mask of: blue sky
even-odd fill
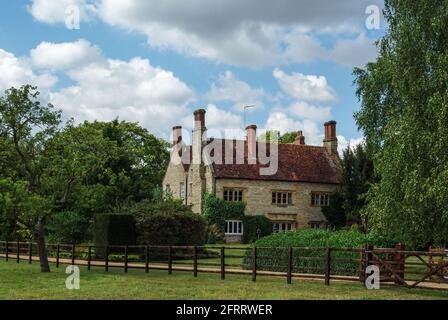
[[[76,121],[121,119],[139,122],[158,136],[169,138],[171,126],[181,124],[188,130],[191,126],[191,112],[201,106],[207,109],[207,126],[216,129],[243,128],[242,105],[257,104],[256,108],[247,114],[247,121],[263,129],[276,129],[282,131],[303,130],[309,144],[321,144],[324,122],[333,119],[338,122],[338,134],[341,146],[357,143],[363,135],[357,129],[353,115],[360,105],[355,95],[352,71],[354,66],[362,66],[376,57],[376,48],[372,43],[383,35],[385,27],[383,19],[379,18],[379,29],[369,30],[364,23],[371,15],[365,12],[370,4],[382,8],[381,0],[347,0],[343,1],[303,0],[264,1],[260,0],[217,0],[213,1],[193,0],[184,5],[174,0],[129,1],[107,0],[21,0],[2,2],[0,13],[0,90],[26,83],[38,85],[43,99],[62,109],[67,118],[72,116]],[[80,12],[79,29],[69,29],[70,23],[76,21],[76,9]]]

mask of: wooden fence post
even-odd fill
[[[224,280],[225,278],[225,246],[221,247],[220,254],[221,270],[221,279]]]
[[[124,272],[127,273],[128,271],[128,245],[126,245],[125,248],[125,255],[124,268]]]
[[[374,248],[373,245],[366,245],[365,247],[364,245],[361,266],[362,266],[361,275],[362,275],[361,280],[363,283],[364,285],[367,278],[366,269],[369,265],[372,260],[372,252]]]
[[[252,266],[252,281],[256,282],[257,272],[257,247],[254,246],[253,248],[252,257],[253,261]]]
[[[20,243],[21,242],[17,241],[17,252],[16,259],[17,261],[15,262],[19,263],[20,261]]]
[[[397,272],[396,270],[396,272],[398,276],[402,279],[406,278],[405,277],[405,263],[406,255],[402,252],[400,251],[405,251],[405,245],[401,244],[397,244],[395,245],[395,249],[399,252],[395,252],[393,261],[394,260]],[[396,276],[395,279],[395,283],[398,284],[403,284],[402,280],[401,282]],[[392,269],[395,269],[395,268],[392,267]]]
[[[149,271],[149,246],[146,246],[145,249],[145,272],[148,273]]]
[[[325,285],[330,285],[331,267],[331,253],[332,249],[331,248],[327,248],[326,250],[325,261]]]
[[[5,257],[6,261],[9,261],[9,243],[10,242],[6,241],[6,252]]]
[[[294,248],[290,247],[288,249],[288,260],[287,279],[287,283],[290,284],[292,283],[292,277],[293,259],[293,249]]]
[[[109,247],[110,246],[106,245],[105,250],[105,271],[108,272],[109,270]]]
[[[88,249],[88,266],[87,268],[89,272],[91,269],[91,258],[92,250],[92,246],[89,246]]]
[[[30,241],[28,250],[29,252],[29,264],[32,264],[32,242],[31,243]]]
[[[198,248],[195,246],[193,250],[194,250],[193,268],[194,277],[197,277],[198,273]]]
[[[60,244],[57,245],[56,261],[56,268],[59,268],[60,250]]]
[[[70,264],[75,265],[75,246],[73,243],[72,248],[72,263]]]
[[[170,245],[168,248],[168,274],[172,275],[172,248]]]

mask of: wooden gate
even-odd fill
[[[379,249],[368,246],[365,248],[363,268],[369,265],[374,265],[378,267],[380,271],[380,281],[383,283],[392,283],[410,288],[420,287],[429,283],[438,284],[448,284],[448,257],[446,249],[431,249],[427,252],[419,251],[406,251],[403,245],[398,245],[394,248],[386,249]],[[362,278],[365,279],[366,275]]]

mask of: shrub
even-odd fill
[[[228,220],[241,220],[244,226],[243,243],[249,243],[257,240],[257,236],[256,232],[257,228],[261,228],[261,234],[263,237],[272,233],[272,224],[270,220],[263,216],[244,216],[245,204],[241,202],[229,202],[218,198],[212,194],[206,194],[204,203],[203,214],[209,225],[208,232],[208,238],[207,243],[212,244],[217,243],[222,241],[224,237],[225,221]]]
[[[245,204],[241,202],[233,202],[225,201],[216,197],[215,195],[211,194],[205,194],[204,200],[203,215],[209,224],[210,225],[217,225],[224,233],[225,225],[225,221],[234,219],[238,220],[242,220],[244,216]]]
[[[264,237],[270,235],[272,232],[273,227],[272,223],[270,219],[264,216],[244,216],[243,221],[244,228],[243,241],[245,243],[250,243],[255,241],[258,239],[257,230],[259,227],[261,232],[260,237]]]
[[[294,247],[293,252],[293,257],[302,257],[293,259],[294,272],[307,273],[323,273],[324,264],[324,260],[313,260],[313,258],[325,258],[325,248],[329,247],[334,248],[348,248],[359,249],[362,245],[371,244],[377,247],[389,247],[394,244],[384,240],[372,234],[364,234],[354,231],[336,231],[334,232],[327,230],[306,229],[293,232],[283,233],[278,233],[261,239],[255,242],[255,246],[259,247],[258,252],[259,259],[257,261],[261,270],[286,272],[287,266],[288,247]],[[356,275],[359,268],[359,263],[360,253],[356,252],[345,252],[335,251],[331,254],[333,259],[331,264],[332,274],[347,275]],[[246,267],[250,266],[252,262],[250,250],[248,251],[244,260]],[[350,261],[337,261],[333,258],[353,259]],[[312,251],[305,248],[316,248]],[[350,271],[341,271],[345,269]]]
[[[134,217],[129,214],[100,214],[95,216],[94,235],[96,249],[96,255],[99,257],[104,257],[105,246],[122,245],[134,245],[136,242],[136,230]]]
[[[48,238],[49,242],[56,243],[63,243],[76,244],[81,243],[87,238],[89,238],[89,234],[91,231],[91,225],[90,220],[77,212],[65,211],[67,212],[61,212],[54,215],[49,222],[47,227],[48,233]]]
[[[193,213],[190,206],[186,206],[179,201],[169,198],[162,200],[156,200],[152,202],[146,201],[140,203],[134,206],[130,211],[135,216],[139,244],[154,245],[189,246],[202,246],[205,242],[205,235],[206,223],[203,217]]]

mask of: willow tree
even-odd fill
[[[370,229],[413,247],[422,247],[434,244],[445,245],[448,238],[448,34],[448,3],[443,0],[386,0],[384,14],[388,24],[388,29],[384,37],[378,42],[379,54],[376,62],[368,64],[365,69],[355,69],[357,93],[362,103],[361,111],[355,115],[358,125],[364,132],[368,148],[373,154],[375,170],[380,180],[370,190],[367,197],[368,203],[363,213],[369,222]]]

